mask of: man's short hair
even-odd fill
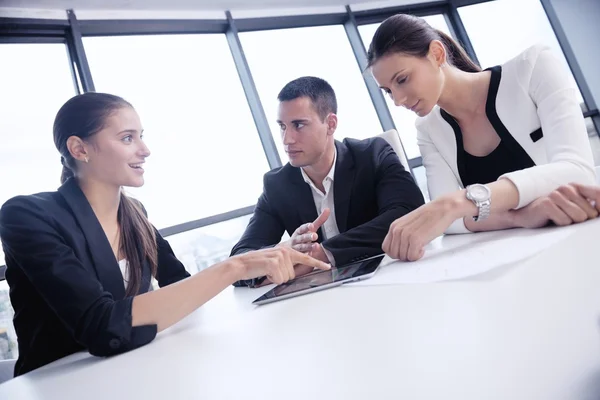
[[[308,97],[311,101],[321,119],[324,120],[329,113],[337,114],[337,102],[334,90],[329,83],[322,79],[317,77],[306,76],[298,78],[285,85],[278,95],[278,99],[280,102],[293,100],[302,97]]]

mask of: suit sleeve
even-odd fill
[[[346,264],[383,253],[382,244],[392,222],[424,204],[424,198],[410,173],[404,169],[397,155],[389,145],[385,144],[374,146],[376,165],[376,191],[378,210],[378,215],[370,221],[322,242],[323,247],[331,252],[338,266]]]
[[[96,276],[80,262],[73,250],[64,240],[55,221],[37,204],[21,197],[10,200],[0,209],[0,236],[6,255],[15,261],[16,266],[21,269],[44,300],[56,314],[75,340],[96,356],[108,356],[128,351],[146,344],[153,340],[157,331],[156,325],[149,325],[132,327],[132,297],[119,300],[114,300],[110,292],[105,291]]]
[[[517,208],[524,207],[536,199],[549,194],[560,186],[574,182],[591,185],[595,184],[595,173],[592,153],[583,116],[579,104],[575,87],[571,85],[567,73],[549,49],[543,46],[535,46],[530,50],[533,56],[525,58],[522,62],[522,85],[537,106],[537,111],[543,133],[548,163],[505,174],[500,177],[510,179],[519,191],[519,203]]]
[[[155,231],[156,237],[158,256],[157,279],[160,287],[163,287],[173,283],[177,282],[190,276],[184,266],[176,257],[167,240],[162,237],[158,231]]]
[[[452,171],[450,167],[439,152],[437,148],[430,138],[428,133],[422,129],[418,129],[417,134],[417,140],[423,162],[425,168],[428,188],[431,200],[433,200],[445,194],[457,191],[462,189],[462,185]],[[459,218],[453,222],[451,226],[444,232],[447,234],[471,233],[465,226],[463,218]]]
[[[238,243],[233,247],[230,256],[238,255],[250,251],[275,246],[280,242],[285,229],[283,222],[274,209],[270,201],[268,194],[268,184],[267,179],[265,176],[263,192],[259,198],[253,214],[246,229]],[[237,281],[233,286],[249,286],[253,283],[249,281]]]

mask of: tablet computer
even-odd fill
[[[317,270],[306,275],[299,277],[277,286],[255,300],[253,303],[259,305],[294,297],[322,290],[341,285],[345,283],[366,279],[374,275],[383,259],[384,255],[379,255],[374,257],[354,263],[332,268],[326,271]]]

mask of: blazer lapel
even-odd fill
[[[485,70],[491,70],[491,79],[486,104],[486,115],[499,137],[514,156],[526,161],[529,167],[532,167],[536,165],[529,155],[510,132],[508,130],[498,115],[496,107],[498,91],[501,83],[502,70],[502,66],[496,66]],[[540,127],[540,133],[543,135]]]
[[[462,179],[466,174],[466,169],[465,162],[463,141],[461,128],[456,120],[449,114],[444,110],[440,108],[440,113],[443,118],[452,128],[454,132],[455,140],[454,144],[455,154],[454,154],[456,161],[455,165],[457,166],[458,174],[457,178],[463,187]]]
[[[112,294],[114,299],[119,300],[124,298],[125,292],[123,278],[109,242],[98,220],[85,196],[79,187],[75,179],[71,178],[60,187],[58,191],[65,199],[86,239],[88,250],[91,255],[97,275],[104,288]]]
[[[354,184],[355,175],[354,160],[346,145],[342,142],[336,141],[337,157],[334,178],[334,200],[336,220],[339,232],[343,233],[347,230],[349,209],[352,189]]]
[[[433,143],[435,144],[436,148],[442,157],[446,162],[452,171],[459,184],[464,187],[459,170],[463,164],[463,160],[458,160],[458,149],[456,131],[459,127],[455,120],[446,112],[439,107],[435,107],[432,113],[436,113],[427,126],[427,130]],[[462,133],[460,139],[462,142]]]

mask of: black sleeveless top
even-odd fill
[[[452,116],[442,109],[440,114],[452,127],[455,133],[457,149],[457,166],[462,183],[464,187],[477,183],[484,184],[494,182],[503,174],[536,166],[531,158],[508,131],[498,116],[495,104],[501,76],[501,66],[485,69],[491,71],[491,79],[486,102],[486,115],[501,140],[498,146],[488,155],[481,157],[471,155],[464,150],[462,132],[458,123]],[[543,136],[540,128],[535,134]]]

